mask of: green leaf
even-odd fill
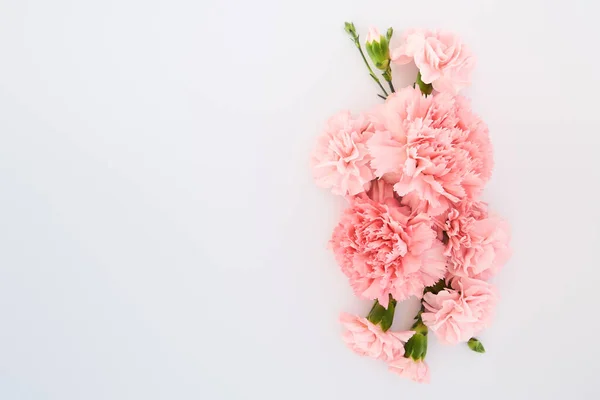
[[[467,343],[468,347],[473,351],[479,353],[485,353],[485,349],[483,345],[479,340],[475,338],[471,338]]]

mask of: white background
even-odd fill
[[[598,46],[600,27],[593,1],[402,1],[160,0],[46,1],[2,0],[0,12],[0,399],[435,399],[588,399],[600,397],[598,300],[600,224],[600,132]],[[495,281],[502,295],[493,327],[480,336],[489,352],[479,356],[463,346],[443,347],[432,338],[428,357],[433,383],[421,386],[386,372],[385,364],[356,356],[343,346],[337,319],[340,311],[366,313],[370,305],[355,298],[326,245],[344,202],[313,186],[308,165],[310,151],[326,117],[341,109],[364,110],[377,103],[376,90],[342,28],[344,20],[353,20],[364,37],[369,24],[401,30],[410,27],[448,28],[459,33],[479,57],[473,87],[467,91],[475,109],[490,126],[497,166],[484,198],[512,223],[514,256]],[[398,329],[409,327],[415,303],[402,306],[394,326]],[[397,87],[414,79],[412,68],[395,68]]]

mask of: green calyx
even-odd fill
[[[427,351],[427,343],[428,345],[427,333],[415,333],[406,343],[404,347],[405,349],[405,357],[410,358],[416,361],[422,360],[426,357]]]
[[[416,79],[416,83],[419,87],[420,91],[426,96],[431,94],[433,90],[432,84],[430,83],[425,83],[422,81],[422,77],[420,71],[419,72]]]
[[[376,68],[383,71],[387,70],[390,62],[389,46],[389,42],[387,36],[380,36],[378,40],[375,40],[371,42],[367,42],[365,46],[369,56]]]
[[[428,328],[422,321],[421,315],[424,310],[422,307],[415,317],[415,322],[411,328],[415,333],[406,343],[404,347],[405,349],[405,357],[413,359],[415,361],[423,360],[427,354],[428,338],[427,340],[428,332]]]
[[[393,322],[394,315],[397,302],[390,296],[389,304],[387,309],[382,306],[377,300],[366,318],[375,325],[379,325],[384,332],[390,329]]]
[[[471,338],[467,343],[468,347],[473,351],[479,353],[485,353],[485,349],[482,343],[476,338]]]

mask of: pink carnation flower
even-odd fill
[[[471,110],[467,100],[459,96],[454,97],[445,93],[427,97],[423,96],[419,90],[407,87],[389,96],[384,104],[375,109],[371,116],[375,132],[367,143],[372,159],[371,164],[376,176],[394,184],[394,190],[401,196],[412,195],[416,201],[424,201],[426,205],[425,211],[432,215],[439,215],[453,203],[465,199],[474,199],[480,192],[491,175],[493,163],[492,150],[487,127]]]
[[[368,356],[375,359],[379,359],[387,362],[404,355],[404,345],[414,333],[413,331],[395,332],[383,332],[379,326],[373,324],[365,318],[363,318],[345,313],[340,314],[340,321],[347,330],[343,335],[343,340],[350,349],[361,356]]]
[[[340,222],[334,230],[331,243],[336,258],[357,296],[370,300],[377,299],[387,309],[390,293],[396,300],[401,301],[413,295],[420,297],[425,286],[431,286],[446,274],[446,260],[443,254],[443,244],[436,239],[436,234],[431,225],[430,217],[425,214],[412,215],[410,208],[401,206],[393,198],[382,205],[362,195],[351,200],[350,206],[343,214]]]
[[[470,50],[455,34],[446,32],[425,30],[410,30],[402,35],[402,45],[391,52],[391,57],[394,62],[404,64],[414,61],[421,74],[421,78],[424,83],[431,83],[437,92],[447,92],[455,94],[470,84],[471,74],[475,66],[475,59]]]
[[[330,118],[323,133],[319,138],[311,160],[315,180],[318,185],[325,188],[330,188],[335,195],[355,195],[369,189],[370,182],[374,177],[369,165],[370,159],[365,142],[373,134],[369,129],[371,123],[363,116],[354,119],[348,110],[337,114]]]
[[[451,274],[456,276],[476,278],[486,280],[498,272],[507,261],[511,254],[509,246],[510,238],[510,228],[507,222],[499,217],[488,215],[486,204],[481,202],[463,202],[456,205],[448,214],[444,229],[448,238],[445,255],[449,256],[448,268]]]
[[[376,202],[408,207],[411,211],[411,215],[415,215],[423,213],[428,213],[428,203],[420,199],[412,193],[401,198],[399,196],[394,190],[392,185],[381,179],[372,180],[371,188],[367,193],[369,198]],[[438,240],[443,241],[444,236],[443,236],[447,214],[446,212],[442,214],[431,217],[432,223],[432,227],[436,232]]]
[[[393,189],[393,185],[391,185],[383,180],[378,179],[371,182],[371,187],[367,194],[370,199],[376,202],[381,203],[386,203],[393,204],[400,207],[400,204]]]
[[[419,383],[430,383],[430,374],[428,366],[424,360],[415,361],[410,358],[400,357],[389,363],[389,370],[394,373]]]
[[[472,337],[478,334],[491,323],[497,299],[495,288],[490,284],[481,280],[466,278],[454,278],[451,282],[451,288],[443,290],[437,294],[427,293],[423,296],[423,303],[425,311],[421,316],[424,324],[428,326],[444,344],[455,344],[468,341]]]

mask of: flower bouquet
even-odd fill
[[[334,230],[330,244],[338,264],[358,298],[375,302],[366,317],[341,313],[340,321],[345,329],[343,340],[355,353],[387,362],[390,371],[418,382],[429,382],[429,368],[425,362],[429,333],[445,344],[466,343],[471,350],[482,353],[486,350],[476,336],[490,324],[498,297],[497,290],[489,281],[508,260],[510,234],[507,222],[491,212],[479,197],[492,172],[493,156],[487,125],[471,110],[470,101],[457,93],[469,84],[475,60],[469,49],[454,33],[426,30],[408,30],[402,34],[397,46],[390,50],[393,33],[392,27],[383,35],[371,27],[365,42],[366,56],[353,23],[345,23],[345,30],[359,51],[371,77],[377,85],[382,103],[365,113],[354,115],[347,111],[340,112],[329,119],[312,155],[311,165],[316,183],[347,199],[348,205]],[[413,326],[401,331],[390,331],[397,303],[414,296],[422,301]],[[392,63],[405,64],[414,62],[418,69],[414,85],[396,90],[392,80]]]

